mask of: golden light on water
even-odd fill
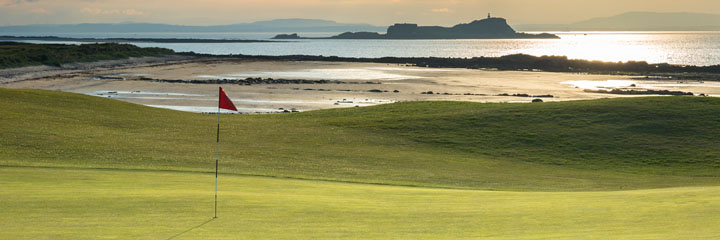
[[[296,41],[291,44],[262,43],[248,44],[177,44],[137,43],[140,47],[171,47],[174,51],[213,54],[281,55],[315,55],[349,57],[376,58],[391,56],[396,57],[443,57],[448,58],[497,57],[514,54],[565,56],[571,59],[596,60],[610,62],[645,61],[649,63],[662,63],[696,65],[716,65],[720,63],[720,32],[556,32],[562,39],[472,39],[438,40],[328,40]],[[189,38],[213,37],[218,38],[241,38],[247,35],[209,35],[205,34],[201,36],[189,35]],[[273,36],[259,34],[257,39],[265,39]],[[314,35],[314,37],[322,37],[327,35]]]
[[[637,57],[648,54],[657,54],[658,52],[654,49],[649,48],[648,46],[642,43],[648,40],[649,36],[645,35],[619,35],[612,34],[608,35],[602,35],[598,36],[592,40],[584,42],[583,45],[570,46],[568,56],[576,56],[581,59],[589,59],[605,61],[627,61],[637,59],[642,59]],[[582,36],[578,36],[578,38],[585,37],[584,35]],[[573,39],[568,39],[569,41],[573,41]]]
[[[530,49],[524,49],[522,52],[533,55],[564,55],[571,59],[578,59],[595,60],[611,62],[625,61],[634,61],[648,59],[651,63],[668,62],[672,60],[671,54],[675,51],[673,42],[665,45],[647,44],[651,42],[664,41],[664,35],[645,33],[630,34],[626,33],[567,33],[561,35],[562,40],[554,42],[547,41],[549,44],[562,46],[548,46],[547,48],[537,47]],[[677,39],[669,39],[666,41],[672,41]],[[561,49],[561,53],[556,52]]]

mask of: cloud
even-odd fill
[[[109,9],[90,8],[86,7],[81,10],[81,12],[90,14],[95,15],[126,15],[130,16],[141,15],[145,15],[145,13],[144,12],[133,9],[120,10],[116,9]]]
[[[95,15],[107,15],[118,14],[120,13],[119,10],[115,9],[111,10],[105,10],[97,8],[86,8],[88,7],[81,9],[81,12],[90,14]]]
[[[123,11],[122,10],[122,14],[127,15],[131,15],[129,16],[136,15],[145,15],[145,13],[140,11],[138,11],[134,9],[127,9]]]
[[[29,13],[38,14],[50,14],[51,12],[43,8],[35,8],[37,9],[32,9],[28,11]]]
[[[435,9],[431,9],[431,12],[438,13],[447,13],[451,12],[451,10],[447,8],[439,8]]]
[[[36,2],[39,0],[0,0],[0,7],[12,7],[23,4]]]

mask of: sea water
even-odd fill
[[[138,43],[137,45],[145,47],[165,47],[178,51],[214,54],[279,55],[313,55],[374,58],[381,57],[452,57],[458,58],[485,57],[495,57],[521,53],[539,56],[546,55],[566,56],[572,59],[596,60],[613,62],[622,61],[645,61],[651,63],[664,63],[694,65],[720,65],[720,32],[593,32],[589,33],[575,32],[556,33],[562,39],[499,39],[449,40],[298,40],[278,43],[246,43],[188,44],[182,43],[174,44]]]
[[[483,57],[495,57],[518,53],[540,56],[545,55],[566,56],[572,59],[596,60],[613,62],[622,61],[645,61],[651,63],[666,63],[688,65],[720,65],[720,32],[707,32],[554,32],[562,39],[484,39],[462,40],[342,40],[322,39],[284,40],[280,42],[237,43],[132,43],[142,47],[160,47],[172,49],[176,51],[212,54],[279,55],[312,55],[373,58],[382,57],[449,57],[460,58]],[[275,33],[149,33],[65,34],[48,34],[66,37],[92,37],[101,38],[114,37],[137,38],[185,38],[208,39],[269,39]],[[301,36],[330,36],[335,33],[300,33]]]

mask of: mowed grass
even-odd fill
[[[690,187],[663,189],[602,192],[518,192],[438,189],[282,179],[220,175],[219,218],[213,220],[213,174],[146,171],[94,170],[23,167],[1,167],[0,172],[0,226],[0,239],[716,239],[720,237],[720,187]]]
[[[720,184],[720,99],[689,97],[654,97],[536,104],[490,104],[459,102],[413,102],[362,108],[327,110],[295,114],[257,115],[222,115],[220,169],[221,173],[398,185],[479,189],[538,191],[592,191],[716,185]],[[125,169],[139,169],[214,172],[216,116],[181,112],[145,107],[114,100],[52,91],[0,89],[0,165]]]
[[[720,100],[713,98],[663,97],[534,104],[488,104],[444,102],[421,102],[281,115],[223,115],[219,217],[213,220],[215,116],[155,109],[108,99],[52,91],[0,89],[0,239],[711,239],[720,238],[720,179],[718,175],[720,126]]]

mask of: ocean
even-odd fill
[[[485,57],[495,57],[521,53],[539,56],[544,55],[566,56],[572,59],[596,60],[613,62],[622,61],[645,61],[651,63],[666,63],[686,65],[720,65],[720,32],[552,32],[562,39],[521,39],[435,40],[292,40],[283,42],[251,43],[132,43],[142,47],[160,47],[172,49],[176,51],[212,54],[279,55],[313,55],[374,58],[381,57],[453,57],[458,58]],[[86,34],[59,34],[46,34],[48,35],[68,37],[93,37],[100,38],[115,37],[138,38],[192,38],[215,39],[269,39],[276,33],[159,33],[115,34],[111,33],[101,34],[96,33]],[[301,36],[316,37],[333,35],[337,33],[300,33]],[[0,35],[12,35],[0,33]]]

